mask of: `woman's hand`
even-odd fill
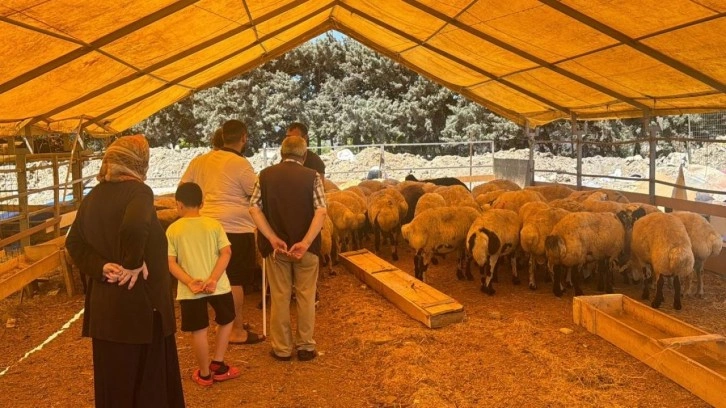
[[[122,286],[128,283],[128,289],[131,290],[135,284],[137,280],[140,273],[141,273],[145,281],[148,277],[148,270],[146,265],[144,261],[141,267],[131,270],[123,268],[118,281],[119,286]]]
[[[123,271],[123,267],[117,263],[108,263],[104,264],[102,274],[106,282],[112,283],[116,283],[120,278],[121,272]]]

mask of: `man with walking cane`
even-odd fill
[[[258,246],[264,261],[265,272],[269,281],[271,300],[270,338],[272,347],[271,355],[277,360],[289,361],[296,350],[299,361],[309,361],[317,356],[313,337],[315,318],[315,296],[318,273],[320,242],[319,232],[327,215],[323,184],[320,175],[313,170],[303,167],[307,151],[306,141],[300,136],[291,136],[284,139],[281,146],[282,162],[261,171],[254,188],[250,202],[250,213],[259,231]],[[294,287],[297,300],[297,336],[293,338],[290,317],[290,299]]]

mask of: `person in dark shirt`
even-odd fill
[[[325,177],[325,165],[321,158],[315,153],[309,149],[307,149],[307,154],[303,166],[315,170],[321,177]],[[292,122],[287,128],[286,137],[295,136],[302,137],[305,141],[307,146],[309,146],[308,128],[305,124],[298,122]]]
[[[97,178],[99,182],[83,200],[66,240],[66,247],[75,263],[88,281],[82,335],[92,339],[95,403],[96,407],[185,407],[175,337],[176,328],[170,275],[167,257],[167,239],[155,213],[153,191],[144,183],[149,161],[149,145],[143,135],[121,137],[108,147]]]
[[[259,230],[258,247],[264,260],[270,286],[271,304],[270,336],[273,357],[279,360],[289,360],[296,348],[298,360],[307,361],[316,357],[315,344],[313,337],[315,318],[315,302],[316,286],[319,268],[320,240],[319,234],[327,214],[322,178],[316,171],[302,167],[307,152],[305,140],[298,136],[290,136],[283,140],[281,148],[282,162],[262,170],[255,185],[250,202],[250,214]],[[296,294],[297,314],[297,340],[293,338],[290,319],[290,301],[293,290]]]

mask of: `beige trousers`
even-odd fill
[[[318,256],[308,252],[299,261],[281,254],[265,258],[266,275],[269,282],[271,297],[270,339],[272,348],[278,356],[289,356],[296,350],[315,350],[315,342],[313,338],[315,319],[315,298],[318,273]],[[296,342],[293,338],[291,328],[290,303],[294,285],[296,295],[297,315],[297,323]]]

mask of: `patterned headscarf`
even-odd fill
[[[100,182],[118,182],[131,180],[135,180],[143,182],[145,180],[149,162],[149,143],[143,135],[135,135],[121,137],[112,143],[107,149],[102,161],[102,164],[97,179]]]

